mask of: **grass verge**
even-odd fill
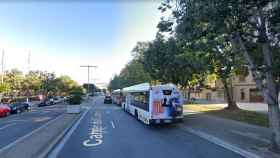
[[[211,115],[224,118],[233,120],[247,123],[261,126],[265,127],[269,127],[269,124],[268,115],[266,114],[250,111],[240,109],[232,110],[227,110],[222,107],[217,106],[213,105],[204,105],[194,104],[184,105],[184,109],[196,112],[200,112]]]

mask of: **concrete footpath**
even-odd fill
[[[68,128],[69,130],[76,120],[80,117],[82,113],[78,114],[67,114],[65,113],[52,120],[48,122],[44,125],[28,134],[18,139],[12,144],[11,144],[0,151],[0,158],[42,158],[46,156],[47,154],[51,149],[51,147],[55,145],[59,139],[59,138],[63,137],[63,133],[65,134]]]
[[[280,155],[270,152],[268,149],[270,141],[271,132],[268,128],[252,125],[236,121],[221,118],[200,113],[188,112],[190,113],[186,113],[184,123],[182,126],[184,129],[205,139],[206,139],[215,144],[217,144],[242,155],[248,158],[279,158]]]

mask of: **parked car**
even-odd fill
[[[105,96],[104,100],[104,104],[112,104],[112,97],[110,96]]]
[[[0,105],[0,117],[4,117],[10,115],[11,110],[9,106],[2,104],[4,105]]]
[[[38,105],[38,107],[42,107],[51,105],[49,101],[48,100],[45,100],[41,101]]]
[[[50,98],[49,101],[50,105],[54,105],[55,103],[54,98]]]
[[[20,112],[28,111],[28,106],[25,104],[21,102],[16,102],[14,103],[13,103],[9,105],[11,109],[11,112],[9,113],[13,114],[22,113]]]
[[[53,102],[56,104],[60,103],[64,100],[60,97],[58,96],[53,98]]]
[[[31,110],[31,106],[30,103],[26,102],[24,102],[22,103],[26,110]]]

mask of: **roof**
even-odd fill
[[[113,90],[113,94],[115,92],[120,92],[122,90],[118,89],[117,90]]]
[[[171,83],[167,83],[169,84],[158,85],[152,86],[152,88],[156,88],[165,89],[175,88],[176,89],[177,88],[176,85],[175,85]]]
[[[141,84],[140,84],[124,88],[123,89],[122,91],[125,92],[138,92],[149,91],[150,87],[150,84],[148,83],[143,83]]]
[[[148,91],[152,88],[168,89],[172,89],[172,88],[176,89],[176,85],[175,85],[171,83],[162,85],[158,85],[152,86],[148,83],[143,83],[141,84],[140,84],[128,87],[122,89],[122,92],[141,92]]]

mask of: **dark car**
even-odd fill
[[[38,107],[42,107],[51,105],[49,101],[45,100],[41,101],[38,105]]]
[[[31,106],[28,102],[24,102],[22,103],[26,110],[31,110]]]
[[[10,104],[11,112],[9,113],[13,114],[22,113],[20,112],[28,111],[28,106],[25,104],[21,102],[18,102]]]
[[[112,100],[111,96],[105,96],[104,100],[104,104],[112,104]]]

